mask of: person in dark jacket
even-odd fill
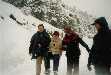
[[[105,18],[106,17],[98,17],[100,18],[96,19],[92,25],[96,25],[95,26],[98,32],[97,33],[94,37],[93,40],[93,45],[91,49],[91,51],[89,55],[88,64],[88,69],[91,70],[91,65],[94,65],[96,75],[111,75],[110,71],[111,57],[111,32],[108,26],[108,24]]]
[[[41,69],[42,60],[44,59],[45,65],[45,70],[47,74],[49,71],[50,66],[50,62],[48,56],[48,51],[49,45],[51,41],[51,39],[49,35],[45,30],[43,24],[39,24],[41,25],[38,25],[38,30],[32,37],[30,42],[29,53],[31,56],[32,54],[32,59],[36,59],[36,66],[37,64],[36,68],[37,70],[36,71],[36,75],[40,75]]]
[[[63,49],[67,50],[66,51],[67,63],[67,75],[72,75],[72,70],[74,66],[74,73],[75,75],[79,75],[79,60],[80,54],[79,43],[86,48],[86,49],[89,53],[90,50],[87,44],[73,31],[72,30],[70,26],[65,26],[64,29],[65,34],[66,33],[64,38],[63,39]]]

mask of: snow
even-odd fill
[[[0,2],[0,9],[3,11],[0,11],[0,16],[3,16],[4,18],[4,20],[0,19],[0,75],[35,75],[35,70],[36,64],[35,66],[35,61],[36,60],[32,61],[29,59],[31,58],[28,53],[28,49],[30,41],[30,40],[32,36],[36,31],[36,26],[41,23],[43,23],[47,31],[52,32],[56,30],[62,33],[64,32],[60,29],[56,28],[45,22],[43,22],[35,18],[30,15],[25,15],[17,8],[9,4],[5,3],[1,1]],[[88,54],[85,49],[81,46],[80,45],[81,50],[80,65],[80,75],[94,75],[94,71],[89,72],[87,69],[87,64]],[[66,75],[67,62],[66,64],[66,62],[65,51],[62,55],[60,60],[59,75]],[[25,25],[20,25],[15,21],[10,18],[9,17],[10,14],[14,14],[18,21],[22,23],[26,23],[27,21],[29,22]],[[91,47],[91,45],[92,39],[88,39],[87,37],[82,38],[85,40],[87,44]],[[42,71],[41,75],[44,75],[44,64],[42,64]],[[37,25],[35,26],[31,25],[33,24]],[[52,69],[52,63],[51,65],[51,71]],[[52,71],[51,74],[52,75],[53,75]]]

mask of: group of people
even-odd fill
[[[91,49],[88,46],[82,39],[83,38],[80,38],[78,34],[73,31],[70,26],[65,26],[64,29],[65,35],[63,39],[59,38],[60,34],[58,31],[54,31],[51,38],[50,36],[46,31],[43,24],[39,24],[38,27],[37,31],[32,37],[30,42],[29,53],[32,57],[32,59],[36,59],[36,75],[40,75],[41,71],[41,68],[42,60],[44,60],[45,68],[45,74],[50,74],[50,59],[54,60],[53,61],[53,69],[54,75],[58,75],[58,73],[59,61],[63,51],[66,51],[67,65],[67,75],[79,75],[79,60],[81,52],[80,51],[79,44],[80,44],[85,47],[87,51],[89,54],[88,62],[87,66],[90,71],[91,69],[91,65],[94,65],[96,75],[111,75],[110,71],[111,57],[111,32],[108,26],[108,24],[105,18],[103,17],[99,17],[101,18],[96,19],[92,25],[96,25],[95,26],[98,32],[97,33],[94,37],[93,41],[93,45]],[[74,70],[74,71],[72,70],[73,68]]]

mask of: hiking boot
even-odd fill
[[[58,75],[58,71],[54,71],[54,75]]]
[[[49,74],[50,73],[50,69],[49,69],[45,71],[45,74]]]
[[[37,57],[36,56],[32,56],[31,61],[33,59],[37,59]]]

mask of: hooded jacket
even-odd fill
[[[97,19],[96,18],[95,23],[98,23],[101,27],[101,28],[95,36],[94,35],[93,41],[93,45],[91,49],[90,55],[89,56],[89,60],[88,61],[90,65],[90,63],[95,64],[101,64],[99,63],[104,64],[111,64],[111,31],[109,29],[108,24],[105,18],[103,17],[101,17]]]

